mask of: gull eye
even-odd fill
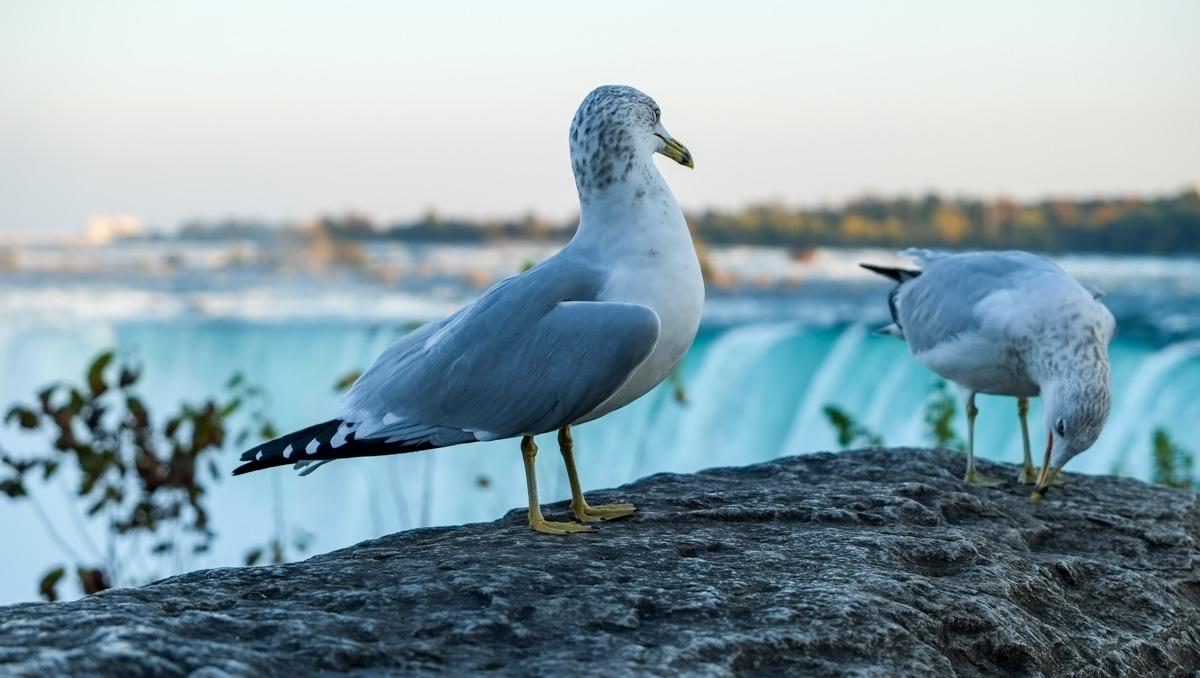
[[[655,123],[659,122],[661,118],[661,111],[660,109],[656,107],[653,111]]]
[[[1057,434],[1061,437],[1066,435],[1067,429],[1065,419],[1059,418],[1055,424],[1055,430]]]

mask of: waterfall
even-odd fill
[[[785,451],[814,451],[822,443],[832,442],[832,437],[823,421],[823,407],[837,398],[836,389],[847,381],[850,363],[866,335],[866,329],[860,325],[852,325],[844,331],[821,361],[819,369],[809,384],[803,400],[792,419],[791,429],[787,437]],[[860,377],[870,378],[874,375],[860,375]]]
[[[1125,363],[1119,364],[1121,380],[1114,373],[1114,403],[1107,425],[1091,451],[1079,457],[1076,469],[1102,474],[1116,469],[1139,478],[1149,478],[1151,471],[1151,459],[1146,449],[1154,427],[1163,426],[1177,436],[1189,434],[1179,440],[1196,452],[1197,436],[1196,417],[1200,412],[1197,404],[1200,350],[1200,341],[1194,340],[1170,345],[1142,359],[1131,375]],[[1175,397],[1176,392],[1186,388],[1186,371],[1192,372],[1188,393]]]
[[[707,467],[743,464],[765,458],[762,450],[753,451],[755,439],[763,432],[754,430],[763,423],[754,416],[758,382],[773,378],[772,372],[775,366],[766,363],[765,358],[778,343],[796,334],[800,330],[793,324],[766,324],[735,328],[721,334],[705,354],[696,373],[685,385],[689,402],[681,419],[675,426],[677,433],[669,462],[673,470],[696,470]]]
[[[834,402],[894,445],[924,445],[924,405],[937,378],[913,359],[902,342],[871,334],[863,325],[814,325],[791,321],[704,329],[679,370],[688,402],[679,403],[669,382],[619,412],[576,428],[580,472],[586,488],[613,487],[656,472],[689,472],[712,466],[742,464],[833,447],[835,434],[823,417],[824,405]],[[216,394],[230,374],[238,370],[269,392],[268,414],[281,430],[295,428],[337,413],[338,397],[332,384],[346,372],[364,367],[404,330],[371,322],[321,323],[226,321],[89,321],[72,324],[10,324],[0,330],[0,400],[30,400],[35,389],[53,380],[78,379],[91,356],[112,344],[147,367],[141,394],[160,418],[180,402]],[[510,439],[416,454],[332,463],[303,479],[282,468],[219,481],[211,491],[212,523],[220,534],[212,553],[181,565],[191,567],[237,564],[248,546],[262,541],[274,531],[277,512],[288,526],[313,533],[311,551],[322,552],[391,531],[425,525],[489,520],[526,503],[518,444]],[[1068,464],[1068,472],[1109,472],[1113,467],[1145,479],[1149,473],[1150,431],[1164,425],[1183,446],[1200,453],[1200,340],[1158,346],[1120,337],[1113,346],[1114,406],[1107,428],[1094,448]],[[31,556],[0,563],[0,601],[29,599],[31,583],[58,556],[26,504],[0,502],[0,514],[10,546]],[[977,433],[979,456],[1016,462],[1022,455],[1013,399],[983,397]],[[544,502],[568,498],[567,484],[553,434],[539,436],[538,468]],[[66,525],[69,505],[60,490],[50,487],[45,510]],[[17,452],[31,441],[8,428],[0,434],[0,445]],[[1030,421],[1035,442],[1043,435],[1040,406],[1035,399]],[[232,467],[238,450],[229,449],[221,461],[226,470]],[[965,435],[961,406],[955,425]]]

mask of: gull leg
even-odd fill
[[[582,522],[595,522],[618,518],[632,514],[637,508],[630,503],[611,504],[592,506],[588,505],[582,491],[573,456],[573,440],[569,425],[560,429],[558,433],[558,440],[560,448],[566,467],[572,494],[571,509],[578,520]]]
[[[968,394],[966,406],[968,422],[968,437],[967,466],[964,481],[978,486],[991,487],[1002,485],[1003,481],[986,475],[976,470],[974,463],[974,425],[978,410],[975,405],[975,392]]]
[[[1018,482],[1024,484],[1031,484],[1036,482],[1037,470],[1034,466],[1032,459],[1027,418],[1029,407],[1028,399],[1021,396],[1018,400],[1018,412],[1022,433],[1024,456],[1023,466],[1018,476]]]
[[[521,447],[527,483],[527,490],[529,503],[528,516],[530,528],[535,531],[550,534],[568,534],[578,532],[590,531],[590,527],[571,522],[555,522],[547,521],[543,518],[538,500],[535,471],[535,460],[538,449],[532,436],[523,436],[521,443]]]

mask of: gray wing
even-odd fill
[[[1044,258],[1024,252],[1011,251],[955,254],[933,253],[918,258],[926,266],[918,277],[901,285],[896,296],[897,314],[904,336],[914,353],[922,353],[963,333],[974,331],[981,325],[981,319],[976,312],[977,303],[995,291],[1017,287],[1025,277],[1051,271],[1061,273],[1061,269]]]
[[[651,309],[639,305],[595,301],[603,277],[599,270],[583,261],[554,258],[522,275],[502,281],[451,318],[422,327],[387,350],[350,390],[342,418],[351,423],[357,440],[372,438],[410,444],[424,442],[441,445],[546,432],[574,422],[612,395],[652,351],[659,337],[659,319]]]

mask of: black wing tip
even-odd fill
[[[281,457],[281,455],[268,456],[265,451],[265,445],[251,449],[241,455],[240,461],[245,462],[231,471],[233,476],[243,475],[247,473],[290,463],[290,460],[280,462],[272,463],[273,459]],[[262,450],[263,456],[258,459],[257,454]]]
[[[244,452],[239,456],[239,461],[246,462],[235,468],[230,474],[234,476],[242,475],[261,468],[265,468],[255,456],[264,451],[275,440],[258,445]]]
[[[920,270],[902,268],[878,265],[864,262],[860,262],[859,266],[864,269],[888,278],[898,283],[902,283],[917,277],[921,274]]]
[[[256,471],[279,466],[291,465],[298,461],[324,461],[345,458],[406,453],[434,449],[443,445],[428,441],[406,443],[401,441],[389,442],[383,439],[357,440],[352,432],[346,436],[345,441],[335,448],[329,446],[331,440],[342,426],[343,420],[333,419],[285,435],[271,441],[261,444],[242,453],[239,461],[246,462],[232,470],[233,477]],[[320,448],[312,453],[304,452],[313,440],[320,442]],[[290,445],[294,452],[285,457],[283,453]]]
[[[283,452],[290,446],[294,449],[303,449],[309,442],[322,436],[328,440],[343,422],[339,419],[334,419],[292,432],[256,446],[242,453],[239,460],[245,463],[232,470],[232,475],[236,476],[268,468],[294,463],[297,459],[284,456]]]

